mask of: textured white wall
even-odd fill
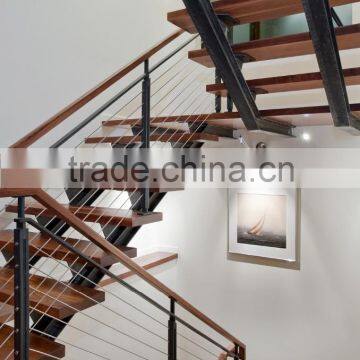
[[[106,0],[101,1],[91,0],[1,0],[0,5],[0,41],[2,45],[2,55],[0,60],[1,93],[0,100],[0,118],[3,125],[0,135],[0,146],[6,146],[17,140],[85,92],[175,30],[166,20],[167,10],[180,6],[176,0],[146,0],[128,1]],[[69,119],[63,129],[69,129],[83,117]]]
[[[227,201],[226,190],[191,190],[170,194],[158,209],[164,212],[164,223],[149,226],[139,232],[137,243],[145,244],[155,238],[159,239],[160,245],[178,247],[180,257],[176,265],[161,275],[161,280],[168,284],[246,343],[248,347],[248,360],[259,360],[350,359],[360,353],[360,346],[356,336],[360,332],[359,289],[356,285],[360,272],[358,259],[360,251],[358,218],[360,214],[360,190],[303,190],[301,202],[301,270],[297,271],[232,261],[227,258]]]
[[[360,4],[358,3],[357,3],[353,5],[353,22],[355,23],[359,23],[360,21]]]

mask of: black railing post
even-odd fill
[[[235,352],[235,358],[233,359],[237,360],[240,360],[240,352],[239,345],[235,344],[235,349],[234,354]]]
[[[329,0],[302,0],[304,10],[309,27],[312,41],[322,77],[324,87],[335,127],[342,127],[349,130],[353,127],[357,129],[356,134],[360,129],[360,122],[358,116],[352,113],[349,101],[348,91],[344,77],[340,54],[332,17],[330,4]]]
[[[221,113],[222,109],[222,95],[220,94],[216,94],[215,97],[215,112],[217,113]],[[219,70],[217,69],[219,68],[215,68],[215,83],[217,84],[221,84],[222,82],[222,78]],[[223,32],[226,33],[227,31],[227,25],[224,21],[220,20],[220,22]]]
[[[176,360],[177,358],[177,326],[175,317],[171,314],[168,324],[168,360]],[[170,302],[170,312],[175,315],[175,300],[171,299]]]
[[[24,222],[25,216],[25,197],[18,197],[18,217],[16,220],[16,228],[14,231],[14,360],[29,360],[29,259],[28,236],[28,231]]]
[[[234,30],[233,26],[229,26],[227,30],[227,38],[229,42],[230,45],[233,45],[234,43]],[[228,92],[227,99],[227,111],[232,113],[234,105],[232,98]]]
[[[217,113],[221,113],[222,107],[222,98],[221,94],[216,94],[215,97],[215,112]],[[215,83],[217,84],[221,84],[222,82],[221,76],[219,71],[216,67],[215,72]]]
[[[141,131],[142,149],[150,149],[150,106],[151,88],[151,84],[149,64],[148,58],[144,63],[144,79],[142,85],[142,127]],[[141,212],[147,213],[149,210],[150,188],[149,190],[148,180],[143,185],[142,191],[141,204]]]

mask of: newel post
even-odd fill
[[[144,63],[144,79],[142,85],[142,124],[141,131],[142,149],[150,149],[150,120],[151,112],[150,108],[151,104],[151,84],[149,64],[149,58]],[[143,184],[142,192],[141,205],[141,211],[145,213],[149,212],[149,207],[150,191],[148,181]]]
[[[16,220],[16,228],[14,231],[14,360],[29,360],[29,258],[28,235],[28,230],[26,229],[25,216],[25,197],[18,197],[18,217]]]
[[[168,360],[176,360],[177,358],[177,329],[176,318],[172,315],[170,315],[169,321],[168,324]],[[170,300],[170,310],[171,314],[174,314],[175,314],[175,300],[171,299]]]

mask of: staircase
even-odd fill
[[[277,0],[243,1],[234,1],[221,0],[212,2],[213,10],[206,7],[180,10],[168,14],[168,20],[175,25],[191,33],[196,33],[199,27],[204,32],[205,25],[199,23],[196,11],[204,11],[203,15],[208,17],[217,16],[229,40],[233,56],[241,67],[248,62],[254,63],[285,58],[316,54],[320,65],[320,72],[248,80],[246,85],[253,96],[297,91],[323,88],[325,83],[325,89],[328,96],[330,106],[316,106],[301,108],[291,108],[260,111],[257,120],[261,128],[260,119],[267,119],[290,127],[331,125],[358,128],[359,104],[348,104],[346,86],[360,85],[359,68],[342,69],[339,59],[339,51],[343,50],[356,49],[360,47],[360,24],[351,25],[334,28],[330,14],[336,14],[333,9],[325,7],[352,4],[358,1],[344,0],[330,2],[321,0],[313,2],[313,8],[306,5],[307,1],[296,0],[286,1]],[[239,24],[254,23],[296,14],[304,12],[304,5],[306,10],[306,14],[311,32],[264,39],[257,39],[238,44],[232,44],[232,28]],[[231,92],[225,82],[221,82],[221,74],[216,74],[216,83],[210,84],[206,87],[206,91],[213,94],[217,97],[217,106],[216,113],[207,115],[206,121],[214,125],[230,127],[236,129],[251,129],[250,125],[245,125],[240,113],[232,113]],[[188,52],[189,59],[209,68],[213,68],[216,61],[221,61],[219,55],[214,53],[216,45],[213,38],[209,35],[208,46],[198,50],[192,50]],[[321,49],[320,35],[316,34],[317,28],[329,43],[327,51]],[[221,113],[221,97],[229,97],[227,112]],[[340,114],[343,118],[348,116],[350,120],[346,124],[336,122]],[[217,68],[217,71],[226,75],[226,69]],[[320,16],[314,21],[316,14],[323,16],[323,24],[320,20]],[[276,129],[267,128],[273,133]],[[203,119],[205,115],[201,114],[199,118]],[[331,64],[327,69],[324,64]],[[189,121],[195,120],[193,115]],[[209,34],[211,26],[207,28]],[[333,102],[337,98],[337,105]]]
[[[245,357],[245,345],[146,271],[177,259],[177,254],[158,251],[138,256],[138,250],[128,245],[141,227],[163,221],[163,214],[154,210],[167,193],[185,189],[181,182],[170,184],[155,180],[145,187],[131,177],[121,181],[112,180],[95,188],[91,187],[40,190],[36,188],[37,171],[26,168],[26,182],[14,187],[19,178],[15,167],[2,170],[2,187],[0,197],[16,198],[6,205],[3,212],[0,233],[0,250],[6,262],[0,272],[0,359],[56,359],[109,358],[107,347],[115,351],[110,358],[148,359],[177,358],[177,353],[181,356],[199,357],[196,352],[218,357],[219,353],[227,349],[222,343],[224,337],[237,347],[236,352],[229,350],[229,355]],[[154,126],[150,122],[150,106],[170,108],[170,103],[174,103],[173,90],[185,95],[178,101],[187,106],[187,90],[195,91],[188,84],[194,80],[190,75],[203,76],[188,68],[189,73],[181,71],[188,60],[180,57],[196,37],[184,37],[183,31],[177,31],[103,82],[14,144],[11,149],[24,151],[40,140],[44,141],[48,133],[109,88],[142,65],[145,73],[93,113],[49,147],[56,150],[83,131],[84,139],[78,148],[91,149],[104,145],[115,149],[146,148],[169,144],[177,148],[202,146],[205,142],[218,142],[220,137],[202,132],[202,127],[180,129],[176,126],[172,129],[163,124]],[[132,113],[140,113],[139,121],[129,126],[128,119],[111,119],[104,121],[98,116],[114,104]],[[110,312],[116,320],[126,321],[154,339],[149,340],[131,332],[120,330],[115,323],[107,322],[96,314],[102,311]],[[163,296],[162,302],[148,296],[124,280],[131,277],[139,279]],[[189,313],[222,338],[221,342],[175,313],[175,307]],[[149,62],[160,50],[178,40],[181,44],[167,56],[151,67]],[[124,288],[133,298],[129,300],[116,295],[113,301],[119,306],[110,309],[104,299],[114,297],[113,287]],[[152,327],[130,319],[130,313],[146,316]],[[143,307],[134,306],[138,297],[155,308],[146,314]],[[113,332],[111,342],[95,331],[102,326]],[[88,337],[87,347],[66,335],[75,331],[80,338]],[[79,316],[96,329],[90,332],[83,323],[77,324]],[[98,135],[87,127],[99,121]],[[151,178],[159,177],[158,169],[150,169]],[[137,91],[140,85],[142,92],[134,97],[132,91]],[[192,336],[186,335],[180,326],[192,332]],[[115,174],[120,178],[125,172],[120,170]],[[123,310],[124,304],[131,307],[127,311]],[[134,346],[127,345],[127,341],[134,341]],[[111,133],[120,131],[120,137]],[[160,326],[157,332],[150,328]],[[187,347],[196,346],[195,351]],[[155,78],[150,82],[151,73]],[[11,220],[15,215],[15,225]]]
[[[329,18],[318,25],[324,33],[329,32],[329,65],[323,64],[324,51],[317,40],[317,33],[311,22],[315,4],[320,15],[330,13],[326,0],[314,0],[310,6],[307,0],[218,0],[211,5],[205,0],[185,0],[186,9],[170,13],[167,19],[180,29],[104,81],[15,143],[10,149],[27,149],[40,140],[45,141],[47,135],[70,117],[127,76],[143,65],[143,72],[67,133],[63,134],[55,144],[49,144],[49,148],[58,149],[80,136],[82,144],[70,143],[75,149],[128,149],[198,148],[220,142],[229,129],[244,132],[261,130],[277,135],[293,136],[293,128],[301,126],[337,126],[357,130],[360,103],[348,104],[346,86],[360,85],[360,68],[342,69],[339,59],[339,50],[360,48],[360,24],[334,28]],[[6,169],[2,174],[3,187],[0,191],[0,197],[10,198],[2,213],[0,235],[0,248],[5,261],[0,273],[0,360],[17,359],[105,358],[177,359],[246,358],[246,347],[242,342],[146,271],[177,259],[177,254],[158,252],[138,256],[138,250],[129,244],[141,227],[163,221],[163,214],[155,210],[168,192],[184,190],[184,184],[145,184],[132,180],[115,181],[98,187],[67,188],[62,191],[43,190],[25,185],[37,176],[29,170],[28,182],[17,187],[12,186],[18,179],[16,170]],[[236,24],[253,23],[299,13],[305,10],[309,25],[310,33],[255,40],[240,44],[231,44],[231,28]],[[241,70],[246,62],[260,62],[315,53],[321,66],[319,72],[245,80]],[[258,110],[255,101],[257,95],[300,91],[325,88],[329,101],[329,106],[294,107]],[[153,322],[151,327],[126,319],[164,343],[160,344],[115,328],[116,324],[95,316],[99,308],[111,311],[116,318],[129,316],[121,313],[123,303],[136,313],[144,315]],[[130,277],[135,277],[148,285],[170,304],[165,305],[127,282]],[[66,330],[77,331],[90,339],[88,348],[65,337]],[[129,291],[134,298],[127,302],[109,290],[110,285]],[[111,341],[95,333],[101,325],[113,330],[115,334]],[[154,64],[149,62],[168,45],[176,46],[169,54]],[[160,313],[156,316],[137,306],[139,298]],[[199,32],[206,48],[196,50],[191,48],[198,35],[193,36]],[[108,296],[123,302],[115,309],[109,309],[105,301]],[[96,340],[119,352],[109,357],[110,350],[100,353]],[[203,78],[215,66],[215,81],[204,85]],[[80,328],[76,320],[84,316],[93,329]],[[206,330],[194,326],[184,314],[189,314],[197,319]],[[352,4],[352,0],[332,0],[330,6]],[[114,115],[104,121],[104,112],[112,110],[115,105]],[[157,333],[152,327],[161,324],[165,333]],[[227,97],[227,111],[223,112],[221,99]],[[173,45],[185,36],[186,40],[178,46]],[[124,344],[115,337],[126,336]],[[15,224],[6,220],[15,215]],[[151,179],[157,170],[150,169]],[[190,337],[179,330],[185,328]],[[127,340],[135,342],[131,347]],[[96,129],[89,127],[98,124]]]
[[[110,285],[124,287],[138,297],[148,302],[160,312],[170,316],[169,325],[162,324],[165,328],[172,326],[174,330],[169,335],[169,353],[177,344],[170,338],[179,336],[194,342],[177,332],[173,324],[177,322],[212,344],[226,350],[222,345],[191,325],[181,316],[175,314],[175,304],[187,311],[218,333],[242,347],[236,351],[244,356],[244,345],[202,313],[151,275],[146,270],[176,259],[178,255],[158,252],[136,258],[137,249],[119,245],[114,245],[86,224],[93,221],[104,224],[103,220],[93,217],[86,219],[83,212],[77,212],[73,207],[62,205],[43,190],[2,189],[0,193],[2,197],[10,196],[18,198],[18,205],[12,204],[6,206],[6,212],[17,212],[16,230],[1,230],[1,249],[8,262],[0,271],[0,319],[1,359],[18,358],[25,344],[13,345],[24,340],[26,327],[25,322],[18,322],[19,315],[31,318],[33,323],[27,337],[29,359],[54,359],[68,358],[67,354],[72,346],[91,355],[103,356],[81,347],[76,341],[66,342],[60,334],[67,327],[79,330],[72,320],[74,315],[87,317],[98,326],[105,325],[113,329],[113,324],[106,324],[100,319],[86,313],[89,308],[103,306],[117,317],[124,317],[104,304],[106,296],[114,295],[105,288]],[[171,300],[170,310],[123,280],[136,275]],[[87,240],[58,235],[47,226],[40,223],[41,216],[56,221],[61,220]],[[62,280],[51,271],[40,265],[36,259],[40,256],[54,261],[74,274],[70,280]],[[160,359],[167,353],[140,338],[135,338],[127,333],[116,330],[122,335],[137,341],[158,353]],[[138,227],[159,220],[158,214],[153,219],[138,223],[126,223],[125,227]],[[130,304],[123,298],[118,299],[130,305],[132,309],[144,314],[157,323],[161,323],[138,307]],[[142,358],[143,354],[133,349],[119,346],[127,354]],[[125,317],[129,321],[157,337],[162,337],[143,325]],[[121,263],[124,267],[121,272],[110,272],[111,266]],[[15,290],[14,286],[21,288],[23,281],[27,281],[29,290]],[[24,294],[28,293],[26,306],[21,306]],[[74,281],[78,276],[82,277],[82,284]],[[15,321],[15,333],[13,327],[7,324],[11,321]],[[152,217],[154,214],[148,213],[138,217]],[[19,244],[29,252],[22,253]],[[35,216],[37,220],[25,217],[28,215]],[[98,272],[96,280],[90,275]],[[208,349],[201,347],[205,352],[214,353]],[[26,230],[27,226],[32,227],[31,233]],[[95,331],[94,339],[100,340]],[[32,199],[25,202],[25,197]],[[229,349],[229,354],[235,353]],[[184,349],[185,353],[192,354]]]

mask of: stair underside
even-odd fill
[[[75,254],[71,252],[46,235],[38,233],[29,233],[29,247],[30,255],[36,254],[42,257],[51,257],[63,261],[65,261],[71,264],[74,263],[82,264],[87,263]],[[63,238],[63,240],[96,262],[105,267],[118,263],[117,259],[101,250],[95,245],[88,241],[69,238]],[[7,253],[13,253],[13,245],[14,233],[10,230],[0,231],[0,248]],[[133,248],[122,246],[117,247],[128,256],[131,258],[137,257],[137,252],[136,248]]]
[[[300,34],[257,40],[234,45],[232,47],[235,54],[245,54],[250,56],[255,61],[261,61],[268,60],[313,54],[314,52],[313,44],[309,33],[300,33]],[[335,29],[339,48],[339,50],[344,50],[358,48],[360,47],[360,24],[356,24]],[[205,49],[190,51],[189,54],[189,59],[190,59],[208,67],[215,67],[206,49]]]
[[[48,360],[56,358],[61,358],[65,357],[65,346],[52,341],[34,333],[30,333],[30,353],[29,360]],[[1,325],[0,334],[0,342],[1,346],[0,353],[0,360],[14,360],[13,348],[14,350],[13,335],[13,329],[9,326],[5,325]]]
[[[312,106],[310,107],[286,108],[279,109],[261,110],[260,111],[261,116],[277,122],[283,123],[295,126],[312,126],[331,125],[333,124],[329,106]],[[162,117],[152,118],[151,122],[155,124],[158,122],[175,122],[198,123],[205,123],[237,129],[244,129],[245,127],[238,112],[224,113],[218,113],[204,114]],[[360,103],[350,105],[353,113],[360,116]],[[127,119],[127,125],[137,125],[140,123],[140,119]],[[109,126],[113,121],[116,125],[117,120],[108,121]]]
[[[58,319],[63,319],[95,305],[105,300],[105,293],[100,291],[85,287],[76,285],[66,285],[53,279],[43,277],[36,275],[31,275],[29,280],[30,288],[30,307],[41,313],[46,313],[50,316],[54,317]],[[12,278],[14,273],[12,269],[0,269],[0,301],[13,306],[13,298],[14,286]]]
[[[150,136],[150,141],[157,142],[165,142],[184,143],[198,141],[218,141],[219,139],[216,135],[212,135],[203,133],[184,133],[180,133],[158,134]],[[141,142],[141,136],[124,136],[120,137],[112,136],[108,136],[106,137],[93,137],[87,138],[85,142],[88,144],[103,143],[109,143],[113,145],[117,144],[121,145],[125,145],[133,143]]]
[[[313,73],[310,73],[277,77],[273,77],[260,79],[250,80],[247,81],[249,88],[258,93],[271,93],[286,92],[306,90],[321,88],[323,88],[323,84],[322,77],[320,72]],[[360,85],[360,67],[356,68],[346,69],[343,72],[345,77],[346,85],[351,86],[356,85]],[[207,92],[225,97],[229,94],[224,83],[219,84],[211,84],[206,87]]]
[[[123,209],[118,209],[98,207],[80,207],[65,205],[64,206],[79,218],[87,222],[93,222],[105,225],[117,225],[127,227],[136,227],[156,222],[162,221],[162,214],[160,213],[150,212],[146,214],[141,214],[140,212]],[[36,216],[41,215],[47,217],[54,216],[54,213],[50,210],[37,203],[32,202],[26,204],[26,214]],[[5,208],[7,212],[17,213],[17,205],[9,205]]]
[[[157,252],[149,254],[133,259],[137,264],[147,270],[151,269],[169,262],[177,259],[179,255],[175,253],[161,252]],[[124,267],[122,270],[118,271],[115,270],[114,272],[118,277],[118,278],[123,280],[136,274],[132,271]],[[107,278],[100,282],[99,287],[103,287],[115,283],[115,279]]]
[[[217,14],[225,14],[231,16],[234,20],[240,24],[250,23],[267,20],[304,12],[301,0],[222,0],[213,2],[214,9]],[[181,28],[191,33],[196,33],[197,31],[186,9],[184,9],[168,13],[168,21]],[[330,6],[336,6],[343,5],[357,2],[357,0],[330,0]]]

